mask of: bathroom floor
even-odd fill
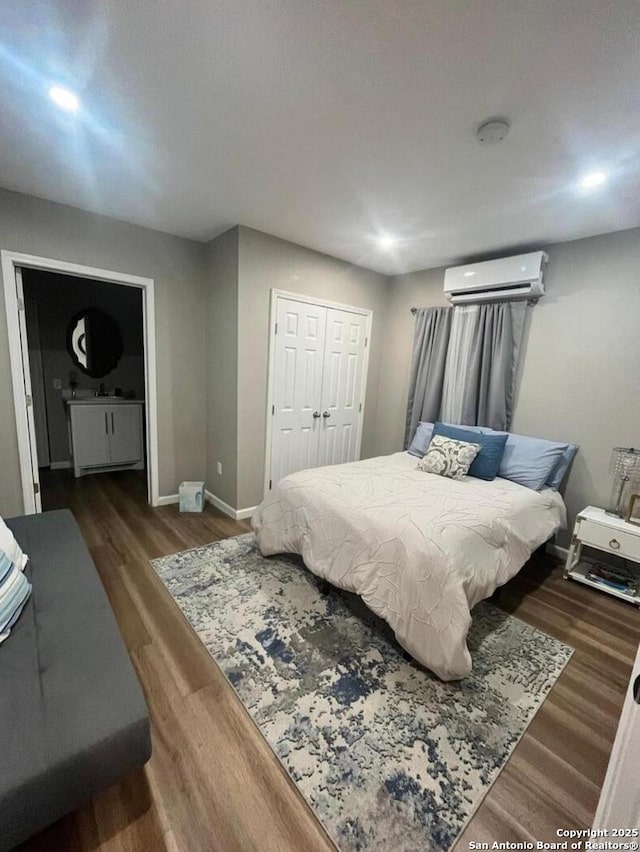
[[[95,492],[103,491],[107,493],[112,489],[124,490],[137,501],[147,502],[147,485],[146,470],[131,470],[101,473],[75,478],[72,469],[56,470],[41,468],[39,472],[42,506],[43,511],[48,511],[66,508],[73,508],[77,501]]]

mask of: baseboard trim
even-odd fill
[[[175,493],[177,494],[173,494],[159,497],[156,505],[159,507],[169,505],[175,504],[179,502],[179,494]]]
[[[51,470],[56,470],[69,469],[73,466],[70,461],[60,461],[56,462],[51,462],[49,466]]]
[[[225,514],[235,519],[236,517],[236,510],[220,498],[218,497],[208,490],[205,490],[205,500],[210,503]]]
[[[245,508],[236,511],[236,520],[243,520],[251,517],[257,508],[257,505],[252,507]]]
[[[231,506],[208,490],[205,490],[205,499],[214,506],[227,515],[235,520],[242,520],[251,517],[251,516],[257,507],[250,507],[242,509],[236,509]]]
[[[555,556],[565,562],[568,554],[568,549],[564,547],[557,545],[553,543],[547,543],[546,548],[546,552],[550,555]]]
[[[237,510],[208,490],[205,490],[205,500],[210,503],[224,513],[235,520],[242,520],[251,517],[257,507],[255,506]],[[179,503],[179,493],[158,497],[157,507],[175,504]]]

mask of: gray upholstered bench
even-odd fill
[[[12,519],[6,522],[31,560],[26,570],[33,584],[32,596],[6,642],[0,645],[0,850],[9,849],[78,806],[134,768],[141,767],[151,756],[148,712],[141,689],[97,572],[72,514],[65,510]]]

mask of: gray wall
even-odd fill
[[[611,485],[608,467],[612,446],[640,446],[640,228],[608,235],[551,246],[549,252],[548,296],[540,301],[533,314],[524,369],[513,425],[515,431],[568,441],[581,446],[570,476],[566,497],[572,525],[575,514],[587,504],[606,506]],[[563,534],[561,540],[565,545],[569,537]]]
[[[264,474],[270,289],[275,288],[373,310],[373,322],[362,447],[362,458],[378,454],[380,448],[376,431],[378,415],[378,389],[381,355],[385,346],[386,329],[387,279],[382,275],[245,227],[239,228],[238,423],[238,508],[244,508],[256,505],[262,500]]]
[[[613,445],[640,446],[640,228],[547,247],[549,262],[545,295],[533,312],[513,424],[513,431],[580,444],[565,496],[572,526],[575,513],[588,504],[605,505],[612,484],[607,468]],[[442,294],[443,269],[401,275],[391,280],[391,292],[385,340],[385,354],[378,405],[378,434],[385,453],[402,448],[405,409],[408,390],[413,322],[409,308],[445,304]],[[559,537],[560,543],[567,544],[566,532]]]
[[[207,463],[206,470],[207,488],[232,507],[237,508],[238,408],[238,264],[239,227],[234,227],[207,245],[207,272],[206,277],[207,299],[206,357],[207,371]],[[217,462],[222,463],[222,475],[217,473]]]
[[[74,371],[79,389],[98,389],[101,382],[108,391],[118,387],[125,391],[132,391],[136,398],[144,398],[144,367],[142,293],[139,289],[74,277],[48,274],[35,270],[23,270],[23,284],[27,315],[32,308],[31,299],[36,303],[41,345],[49,445],[51,462],[69,462],[70,456],[66,409],[62,390],[54,389],[54,379],[60,379],[63,389],[69,391],[69,372]],[[75,366],[67,347],[67,332],[71,318],[81,310],[89,307],[97,307],[107,312],[117,323],[122,337],[123,354],[115,369],[101,379],[93,379]]]
[[[156,312],[159,454],[159,487],[161,495],[175,493],[181,479],[200,479],[204,477],[205,441],[205,326],[203,314],[205,248],[201,244],[21,194],[0,189],[0,248],[150,277],[155,280]],[[0,479],[0,513],[15,514],[22,512],[21,487],[3,294],[0,298],[0,454],[3,464],[3,475]]]

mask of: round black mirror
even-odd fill
[[[100,378],[111,372],[117,365],[123,353],[123,344],[119,327],[111,316],[99,308],[88,308],[81,311],[72,318],[67,334],[67,347],[75,365],[81,370],[93,378]]]

